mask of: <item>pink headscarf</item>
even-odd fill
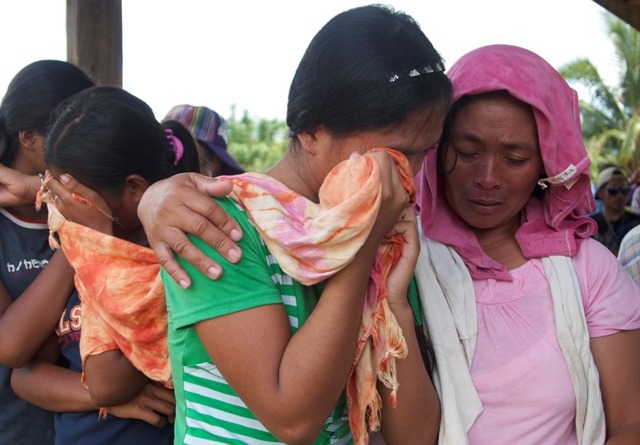
[[[515,235],[525,257],[532,258],[554,255],[574,256],[582,240],[592,235],[597,229],[596,223],[586,215],[595,209],[589,173],[590,162],[582,138],[577,94],[557,71],[537,54],[525,49],[508,45],[490,45],[473,50],[460,58],[448,71],[454,90],[453,102],[464,96],[504,90],[514,97],[531,106],[537,125],[541,153],[547,177],[539,182],[546,187],[542,201],[535,198],[529,200],[522,213],[522,224]],[[427,156],[416,182],[419,188],[419,203],[423,233],[429,238],[451,246],[462,256],[473,278],[511,279],[506,269],[484,253],[471,229],[449,208],[443,193],[438,193],[437,158],[436,150],[431,150]]]

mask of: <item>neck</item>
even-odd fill
[[[290,149],[281,160],[280,160],[265,173],[277,180],[291,190],[301,195],[314,202],[319,202],[318,193],[322,181],[315,178],[312,171],[302,157],[295,156]]]
[[[47,221],[47,214],[46,205],[43,205],[40,211],[37,211],[34,204],[29,204],[27,205],[18,206],[10,207],[5,207],[5,211],[6,210],[18,218],[22,220],[29,221],[34,221],[46,223]]]
[[[149,245],[147,237],[143,227],[141,225],[129,231],[124,232],[122,228],[118,227],[119,230],[116,229],[117,222],[114,225],[114,231],[113,235],[117,237],[138,245],[145,246]]]
[[[520,226],[520,217],[518,214],[511,222],[506,225],[489,229],[474,229],[474,232],[483,251],[490,257],[508,269],[512,269],[523,265],[527,260],[524,256],[516,239],[515,234]]]
[[[603,215],[607,221],[617,221],[622,218],[624,214],[624,210],[617,210],[605,208],[603,210]]]

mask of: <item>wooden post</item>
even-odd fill
[[[122,39],[122,7],[121,0],[67,0],[67,59],[87,72],[100,85],[122,87],[122,62],[123,58]]]
[[[616,16],[630,25],[638,31],[640,31],[640,0],[593,0],[598,4],[603,7]]]

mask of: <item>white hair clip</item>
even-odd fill
[[[417,77],[423,74],[430,74],[436,72],[444,72],[444,66],[440,63],[435,63],[434,66],[429,65],[422,67],[410,69],[407,73],[408,77]],[[395,74],[389,78],[389,82],[392,83],[399,79],[401,75]]]

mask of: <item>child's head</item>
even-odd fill
[[[150,107],[143,101],[122,89],[113,87],[95,87],[79,93],[58,107],[53,117],[53,122],[45,143],[45,161],[55,177],[65,172],[100,194],[109,204],[114,215],[123,224],[135,225],[139,223],[135,214],[140,197],[150,184],[187,169],[198,171],[197,152],[194,139],[183,126],[181,131],[178,122],[167,125],[173,130],[168,132],[156,119]]]
[[[34,138],[39,138],[39,163],[43,168],[42,145],[50,120],[51,113],[59,103],[78,92],[94,86],[94,82],[79,68],[71,63],[55,60],[41,60],[32,63],[20,70],[13,78],[9,85],[0,105],[0,163],[12,167],[21,145],[21,139],[30,141]]]
[[[444,72],[443,60],[419,26],[410,16],[382,5],[372,5],[352,9],[335,16],[315,36],[308,47],[298,67],[289,91],[287,123],[294,139],[300,133],[322,126],[335,137],[347,136],[364,131],[387,128],[399,125],[411,114],[427,109],[439,116],[446,114],[451,98],[451,84]]]

